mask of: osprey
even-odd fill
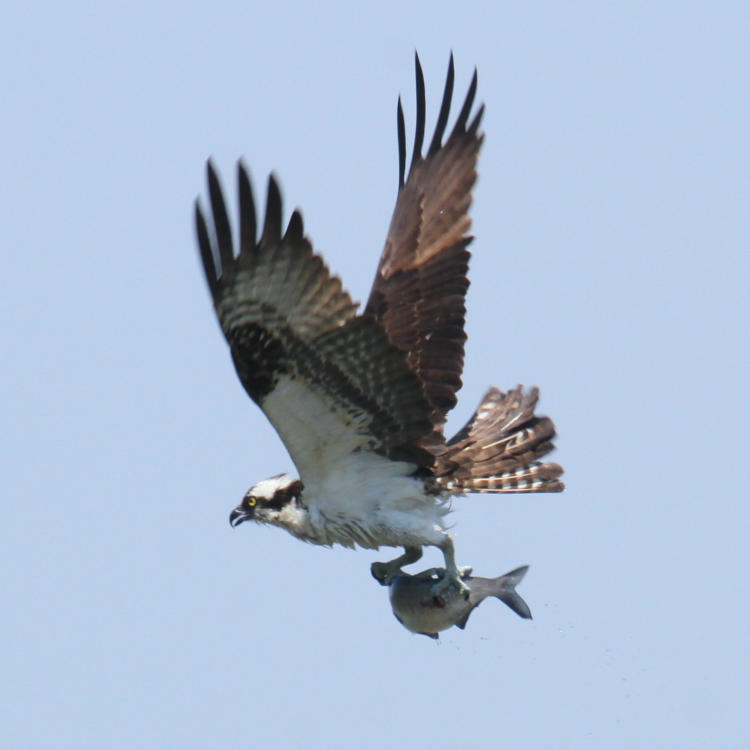
[[[425,88],[420,62],[416,56],[417,121],[410,166],[406,175],[405,125],[400,97],[397,108],[399,181],[397,201],[369,299],[362,312],[312,247],[296,209],[283,231],[281,194],[273,174],[269,177],[264,221],[258,238],[255,204],[247,171],[238,163],[239,235],[235,242],[219,180],[210,160],[206,167],[211,214],[208,220],[196,200],[195,221],[202,262],[214,306],[240,381],[281,437],[299,473],[299,478],[281,474],[253,485],[229,517],[233,527],[248,520],[280,526],[301,540],[317,544],[377,549],[381,546],[404,547],[403,555],[387,563],[375,563],[373,572],[388,584],[404,565],[420,559],[423,545],[437,546],[444,554],[446,573],[435,585],[436,595],[452,585],[466,591],[445,522],[452,496],[470,493],[557,492],[563,490],[560,465],[539,461],[553,448],[554,424],[548,417],[534,415],[538,389],[489,390],[466,425],[450,441],[442,434],[447,412],[456,405],[464,359],[464,326],[470,220],[468,215],[478,153],[484,136],[478,132],[484,106],[472,113],[477,84],[476,70],[450,135],[444,140],[452,100],[454,68],[451,56],[436,129],[424,156]]]

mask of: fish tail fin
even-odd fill
[[[522,580],[528,570],[529,566],[525,565],[513,570],[497,578],[492,579],[494,586],[492,594],[502,601],[517,614],[521,617],[527,619],[532,619],[530,608],[521,596],[516,592],[515,588]]]
[[[564,471],[557,463],[544,463],[539,460],[554,449],[555,426],[551,419],[545,416],[536,416],[534,412],[539,395],[537,387],[525,391],[520,385],[506,393],[497,388],[490,388],[470,420],[446,445],[436,458],[435,481],[439,489],[456,493],[508,493],[559,492],[564,490],[564,484],[559,478]]]

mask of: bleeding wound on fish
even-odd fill
[[[380,569],[373,565],[371,572],[381,585],[388,586],[392,610],[397,620],[410,631],[437,639],[439,632],[455,625],[460,629],[464,629],[472,611],[487,597],[493,596],[501,600],[522,618],[531,619],[531,613],[527,604],[515,590],[528,570],[528,566],[523,566],[496,578],[484,578],[470,575],[470,571],[461,577],[469,587],[468,597],[455,586],[450,586],[438,596],[434,592],[435,584],[445,576],[445,568],[431,568],[414,575],[401,571],[388,581],[379,575]]]

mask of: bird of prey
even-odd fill
[[[239,231],[234,238],[219,180],[210,160],[207,165],[210,217],[196,200],[195,219],[201,258],[213,303],[241,383],[280,435],[300,476],[277,475],[253,485],[229,517],[233,527],[247,520],[278,526],[308,543],[377,549],[383,546],[404,547],[404,553],[390,562],[374,564],[378,579],[388,584],[403,566],[421,558],[423,545],[437,546],[444,555],[446,574],[435,586],[437,594],[452,585],[465,589],[445,521],[452,496],[471,493],[560,492],[563,488],[560,465],[540,461],[553,448],[554,424],[548,417],[535,415],[538,389],[489,390],[466,425],[447,441],[443,431],[447,412],[456,405],[464,358],[464,326],[470,220],[468,214],[483,135],[479,131],[484,105],[473,112],[477,81],[476,71],[449,135],[445,138],[454,86],[454,64],[451,56],[436,128],[424,155],[425,89],[419,58],[415,57],[417,114],[412,153],[407,174],[405,125],[400,97],[397,108],[399,163],[398,196],[371,292],[362,312],[312,247],[296,209],[283,230],[281,197],[276,178],[269,176],[264,219],[259,233],[251,182],[241,161],[238,165]]]

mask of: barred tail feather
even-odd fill
[[[562,467],[555,463],[543,464],[539,462],[521,469],[487,477],[454,478],[445,483],[446,489],[451,489],[455,492],[470,493],[521,493],[544,492],[559,492],[564,490],[564,483],[557,478],[563,473]]]
[[[436,482],[441,489],[457,493],[485,492],[500,493],[559,492],[565,489],[560,478],[564,470],[558,464],[540,462],[541,458],[554,449],[555,428],[551,419],[545,416],[537,417],[534,413],[539,394],[538,389],[533,388],[526,392],[519,386],[506,393],[492,387],[485,395],[475,413],[467,423],[447,444],[444,451],[437,457]]]

